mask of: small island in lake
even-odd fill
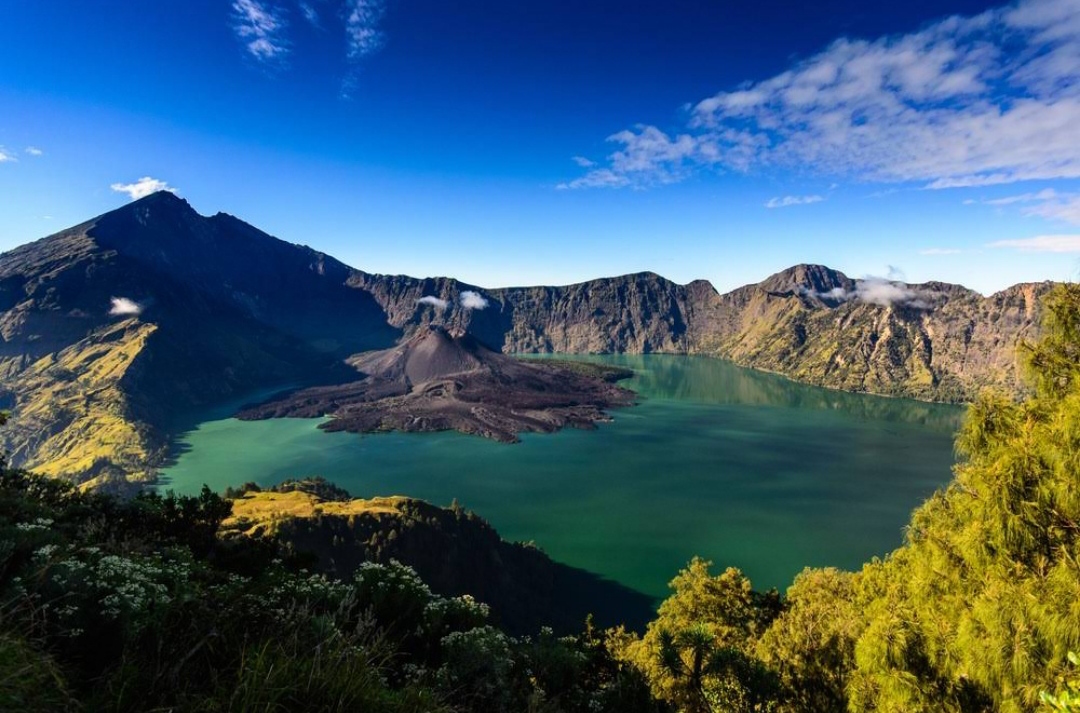
[[[517,442],[519,432],[554,432],[564,427],[593,428],[597,422],[610,420],[606,409],[633,405],[636,395],[615,382],[633,375],[629,370],[587,363],[538,360],[520,360],[489,349],[467,332],[451,332],[440,326],[427,326],[402,344],[389,349],[361,354],[348,361],[363,377],[358,381],[338,385],[307,388],[240,412],[237,417],[248,420],[282,417],[333,417],[319,427],[329,431],[370,432],[391,430],[414,432],[455,430],[507,443]]]

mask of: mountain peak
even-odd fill
[[[168,190],[160,190],[138,199],[108,213],[105,215],[130,213],[150,215],[151,211],[158,212],[166,212],[174,214],[199,215],[187,200]]]
[[[821,294],[827,293],[837,288],[848,290],[853,288],[854,282],[843,273],[823,265],[813,264],[798,264],[775,274],[760,283],[760,287],[770,292],[779,293],[788,293],[806,291]]]

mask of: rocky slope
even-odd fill
[[[1040,299],[1050,284],[1017,285],[987,298],[957,285],[854,280],[826,267],[800,265],[721,296],[704,280],[681,286],[648,272],[564,286],[485,290],[450,279],[374,275],[355,270],[315,250],[278,240],[225,213],[205,218],[171,193],[158,193],[59,233],[0,255],[0,406],[14,410],[3,439],[15,462],[96,486],[110,487],[152,478],[180,414],[267,387],[343,383],[356,377],[344,360],[361,351],[386,348],[432,324],[464,332],[496,352],[689,353],[713,355],[828,387],[941,400],[965,400],[985,386],[1017,391],[1017,344],[1034,333]]]
[[[690,353],[720,356],[745,366],[777,372],[802,381],[831,388],[942,401],[968,401],[982,388],[995,387],[1010,392],[1018,391],[1016,348],[1036,330],[1039,299],[1051,288],[1051,283],[1021,284],[987,297],[958,285],[931,283],[916,285],[872,279],[857,281],[824,266],[799,265],[722,295],[704,280],[681,286],[649,272],[565,286],[486,290],[447,279],[419,279],[358,273],[349,282],[369,292],[386,312],[392,324],[407,333],[432,322],[459,325],[506,352],[605,353]],[[475,291],[489,302],[484,310],[462,308],[461,294]],[[434,297],[448,304],[445,312],[417,302],[424,297]]]
[[[487,521],[458,507],[441,508],[419,500],[397,496],[353,500],[347,493],[319,481],[297,481],[263,491],[250,485],[233,500],[232,516],[222,525],[226,534],[274,538],[299,552],[315,555],[316,569],[329,575],[348,577],[364,562],[388,563],[394,559],[412,567],[435,592],[447,596],[469,595],[491,606],[495,619],[514,633],[534,633],[542,626],[552,626],[563,632],[579,631],[588,613],[596,614],[600,625],[626,624],[637,629],[652,617],[652,603],[647,596],[589,573],[556,563],[534,546],[503,541]]]
[[[743,365],[778,372],[795,379],[832,388],[941,401],[969,401],[982,388],[993,387],[1012,393],[1019,392],[1018,346],[1033,337],[1038,323],[1039,301],[1053,283],[1021,284],[987,297],[957,285],[936,282],[914,285],[877,280],[851,280],[841,273],[818,266],[796,266],[759,283],[713,297],[705,311],[711,323],[693,349],[722,356]]]

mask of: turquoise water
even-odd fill
[[[823,390],[706,358],[656,355],[592,357],[588,359],[634,368],[637,376],[626,384],[642,396],[639,406],[613,411],[614,420],[593,431],[568,430],[555,434],[526,434],[518,445],[506,445],[458,433],[353,435],[318,431],[315,420],[291,419],[245,422],[224,417],[220,408],[179,438],[176,462],[166,470],[165,487],[190,494],[206,483],[216,490],[248,481],[271,484],[288,477],[322,475],[361,497],[404,494],[447,506],[453,498],[491,521],[505,539],[535,541],[557,560],[592,571],[656,597],[665,595],[667,582],[694,554],[745,570],[757,587],[786,587],[804,566],[854,567],[899,545],[911,510],[950,478],[953,435],[961,416],[960,408]]]

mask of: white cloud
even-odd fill
[[[571,160],[580,167],[585,168],[590,168],[596,165],[594,161],[582,156],[574,156]]]
[[[128,194],[131,200],[138,200],[159,191],[167,191],[173,193],[177,192],[175,188],[171,187],[164,181],[147,176],[145,176],[130,184],[115,183],[110,186],[113,191]]]
[[[907,308],[923,310],[932,308],[930,301],[934,296],[933,292],[920,291],[906,284],[890,279],[872,276],[856,281],[855,290],[848,291],[841,287],[837,287],[825,292],[815,292],[805,289],[803,294],[819,298],[828,302],[845,302],[856,300],[884,307],[898,306]]]
[[[825,200],[825,198],[819,195],[795,196],[790,195],[782,197],[774,197],[768,200],[763,206],[771,209],[776,208],[817,203]]]
[[[316,28],[321,28],[321,22],[319,13],[315,6],[308,2],[299,2],[298,6],[302,14],[307,22]]]
[[[932,256],[939,256],[961,254],[964,250],[953,248],[928,248],[919,251],[919,255]]]
[[[17,162],[18,158],[14,154],[10,152],[2,146],[0,146],[0,163],[11,162]]]
[[[460,295],[460,303],[463,308],[467,310],[481,310],[489,306],[489,301],[477,292],[473,291],[463,291]]]
[[[345,31],[347,43],[347,58],[354,66],[342,82],[340,96],[344,99],[350,99],[358,82],[358,70],[356,66],[362,60],[379,51],[385,43],[385,38],[379,26],[385,12],[385,0],[345,0]]]
[[[383,46],[384,38],[379,25],[385,11],[385,5],[383,0],[348,0],[346,6],[346,19],[345,24],[348,43],[348,59],[353,60],[360,59],[376,52]]]
[[[1047,201],[1056,198],[1058,193],[1053,189],[1045,189],[1038,192],[1021,194],[983,201],[986,205],[1002,206],[1017,203],[1023,203]]]
[[[854,297],[864,302],[886,307],[895,306],[900,306],[918,309],[928,309],[930,305],[928,299],[931,295],[922,293],[903,283],[876,277],[869,277],[865,279],[857,281]]]
[[[270,64],[282,61],[289,53],[289,44],[285,34],[287,24],[282,9],[269,3],[258,0],[235,0],[232,4],[233,16],[233,30],[244,43],[248,53],[261,62]]]
[[[1054,196],[1044,200],[1036,205],[1025,207],[1022,213],[1032,216],[1036,216],[1068,223],[1080,226],[1080,194],[1055,194]]]
[[[1080,235],[1043,235],[1030,238],[998,241],[989,244],[988,247],[995,248],[1009,248],[1025,252],[1056,253],[1080,253]]]
[[[114,316],[137,316],[142,312],[143,308],[140,304],[126,297],[111,297],[111,307],[109,311],[109,315]]]
[[[609,168],[594,168],[580,178],[557,185],[561,189],[632,186],[638,187],[677,182],[685,176],[693,164],[705,158],[708,151],[696,138],[688,134],[683,134],[672,137],[654,126],[639,126],[632,130],[625,130],[608,137],[607,141],[622,146],[607,157]]]
[[[423,296],[417,300],[417,305],[429,305],[440,311],[446,310],[449,305],[448,301],[439,298],[434,296]]]
[[[559,183],[555,188],[559,190],[570,190],[588,188],[622,187],[627,185],[631,182],[627,177],[620,175],[609,169],[604,168],[591,171],[583,176],[568,182]]]
[[[25,148],[25,154],[35,157],[41,157],[44,153],[41,149],[34,146],[29,146]]]
[[[967,205],[979,203],[997,207],[1019,205],[1021,213],[1028,216],[1035,216],[1076,225],[1080,225],[1080,193],[1063,193],[1051,188],[1047,188],[1036,192],[1030,192],[998,198],[978,201],[972,199],[968,199],[962,202]]]
[[[1075,0],[1025,0],[969,17],[949,17],[913,33],[871,40],[839,39],[815,55],[772,77],[706,98],[693,106],[690,119],[677,138],[657,143],[647,137],[668,135],[651,125],[614,135],[626,147],[564,187],[646,185],[680,180],[692,167],[742,171],[794,166],[822,174],[893,183],[918,182],[929,188],[994,185],[1029,180],[1080,177],[1080,3]]]

